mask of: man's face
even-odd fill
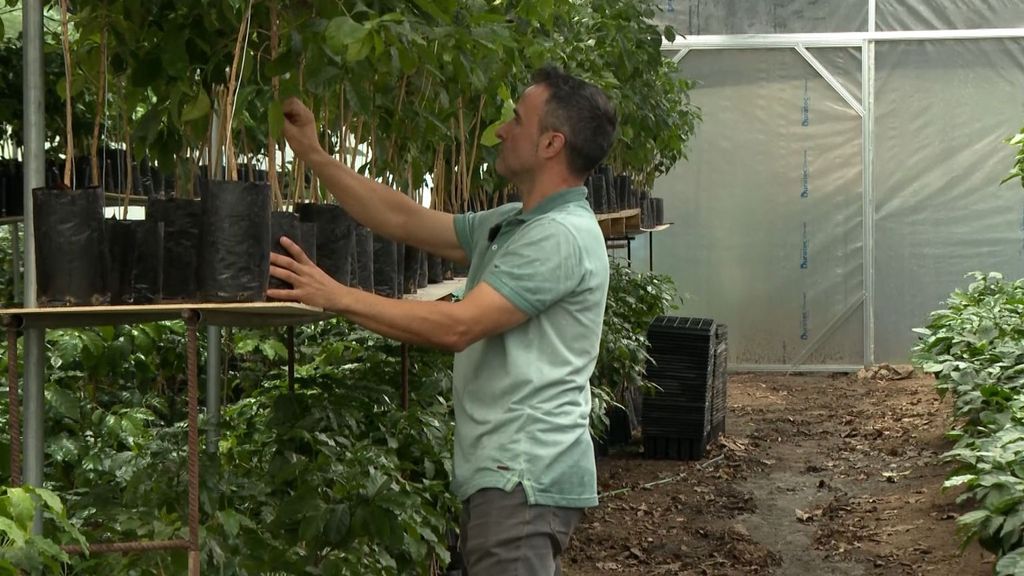
[[[535,171],[540,161],[539,150],[541,132],[540,121],[543,114],[548,93],[547,87],[542,85],[532,85],[522,94],[515,108],[514,117],[497,129],[496,136],[501,142],[496,166],[497,172],[512,182],[522,181],[524,176],[529,176]]]

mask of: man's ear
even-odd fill
[[[541,152],[547,158],[553,157],[565,148],[565,135],[559,132],[547,132],[543,138]]]

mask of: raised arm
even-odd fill
[[[457,240],[452,215],[423,207],[404,194],[378,182],[366,178],[326,153],[320,145],[314,116],[298,99],[292,98],[283,103],[285,117],[284,134],[294,153],[309,166],[346,211],[359,222],[377,233],[396,241],[411,245],[447,259],[465,264],[469,259]]]

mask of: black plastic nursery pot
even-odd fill
[[[299,203],[295,205],[295,211],[299,216],[301,221],[316,224],[316,261],[321,269],[338,282],[349,284],[351,272],[351,258],[354,252],[356,223],[344,209],[334,204]]]
[[[429,263],[428,258],[428,254],[424,251],[420,250],[420,260],[417,281],[417,288],[425,288],[429,285],[428,278],[428,267]]]
[[[270,252],[290,256],[290,255],[280,242],[281,237],[284,236],[302,246],[302,225],[296,213],[283,211],[273,211],[270,217]],[[291,289],[291,284],[270,275],[267,288],[280,289]]]
[[[444,260],[439,256],[431,254],[428,257],[428,283],[431,284],[441,283],[444,279]]]
[[[300,219],[300,236],[298,242],[300,247],[309,259],[314,263],[318,263],[316,247],[317,241],[317,225],[312,222],[302,222]]]
[[[140,220],[120,221],[110,219],[106,220],[110,265],[107,285],[111,291],[110,304],[132,304],[137,305],[158,303],[161,299],[163,247],[163,226],[160,222]]]
[[[163,247],[162,278],[160,294],[162,303],[187,302],[195,301],[198,296],[198,270],[201,216],[202,206],[198,199],[158,198],[150,198],[147,203],[146,220],[163,225]]]
[[[24,191],[23,166],[21,162],[16,160],[0,160],[0,215],[7,217],[12,216],[22,216],[24,212]]]
[[[42,307],[104,305],[110,302],[110,291],[106,287],[109,262],[103,212],[105,198],[100,188],[89,188],[72,190],[45,188],[33,189],[33,217],[35,233],[37,304]]]
[[[355,260],[357,285],[362,289],[366,291],[373,292],[375,287],[374,236],[373,232],[368,228],[361,225],[357,225],[356,230],[356,256]]]
[[[398,265],[398,246],[394,241],[379,235],[373,235],[373,277],[374,283],[373,292],[379,295],[395,299],[401,295]]]
[[[607,212],[605,190],[605,182],[603,176],[596,172],[590,179],[590,195],[592,199],[591,204],[594,212],[598,214],[602,214]]]
[[[244,182],[204,181],[201,186],[202,215],[199,278],[200,299],[209,302],[252,302],[265,300],[269,274],[271,193],[269,184]]]
[[[406,245],[404,249],[403,280],[403,294],[415,294],[417,291],[420,272],[421,257],[420,250],[412,246]]]

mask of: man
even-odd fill
[[[610,102],[598,88],[549,66],[537,71],[515,107],[514,117],[499,128],[498,172],[516,186],[523,201],[474,214],[453,215],[426,209],[402,194],[363,177],[333,159],[320,148],[313,115],[297,100],[286,101],[284,133],[295,154],[307,163],[346,210],[374,232],[470,266],[465,297],[457,303],[404,301],[384,298],[339,284],[318,268],[287,238],[281,241],[293,258],[272,254],[271,275],[291,284],[294,289],[267,291],[272,298],[295,300],[332,311],[388,338],[456,351],[453,394],[456,419],[453,490],[464,505],[459,538],[469,576],[560,575],[559,557],[585,508],[597,505],[595,461],[588,426],[590,407],[589,380],[597,358],[609,277],[608,263],[602,233],[586,200],[585,177],[604,159],[613,143],[617,120]]]

